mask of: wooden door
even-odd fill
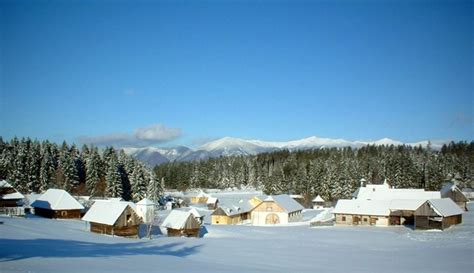
[[[265,223],[268,224],[278,224],[280,223],[278,215],[277,215],[273,213],[272,214],[268,214],[266,217]]]

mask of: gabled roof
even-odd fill
[[[338,214],[353,214],[362,215],[385,216],[390,216],[390,201],[384,200],[360,200],[356,199],[348,200],[340,199],[337,203],[333,213]]]
[[[278,205],[289,213],[296,211],[302,210],[303,208],[300,204],[288,195],[286,194],[279,194],[281,195],[265,196],[259,196],[258,198],[263,201],[273,201],[278,204]]]
[[[440,191],[441,197],[447,197],[447,196],[450,191],[454,192],[458,192],[463,198],[465,202],[468,202],[469,200],[465,195],[454,183],[450,182],[444,184]]]
[[[194,225],[200,225],[194,217],[192,213],[190,212],[183,211],[179,210],[172,210],[170,214],[166,217],[162,224],[163,227],[175,229],[184,229],[186,226],[188,221],[195,221]]]
[[[14,187],[5,180],[1,180],[0,183],[0,200],[6,200],[23,199],[24,197],[24,195],[23,195],[17,191]]]
[[[107,225],[114,225],[115,223],[126,208],[129,207],[131,208],[129,202],[121,201],[102,200],[98,200],[94,202],[94,203],[82,219],[84,221],[99,223]]]
[[[69,210],[84,209],[84,207],[66,191],[59,189],[49,189],[38,198],[31,204],[32,207],[39,208],[54,210]]]
[[[227,216],[231,216],[249,212],[255,207],[251,205],[250,200],[238,199],[224,199],[219,202],[219,208],[221,208]]]
[[[198,212],[196,208],[192,207],[187,207],[185,208],[180,208],[175,210],[178,210],[188,212],[189,212],[196,218],[200,218],[201,216],[199,212]]]
[[[216,203],[218,199],[215,197],[208,197],[207,202],[207,204],[215,204]]]
[[[423,199],[396,199],[391,201],[390,205],[390,209],[391,211],[400,210],[404,210],[413,211],[420,207],[427,200]]]
[[[316,197],[311,201],[314,202],[323,202],[326,200],[322,199],[323,198],[319,195],[316,196],[318,197]]]
[[[431,206],[437,213],[439,215],[445,217],[462,214],[463,212],[457,204],[453,202],[450,198],[444,198],[440,199],[432,199],[427,201]]]
[[[156,204],[151,200],[147,198],[145,198],[143,199],[136,204],[138,205],[151,206]]]

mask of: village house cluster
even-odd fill
[[[298,202],[303,196],[282,194],[278,195],[258,195],[248,198],[218,198],[202,191],[188,196],[190,207],[187,207],[182,195],[176,198],[168,196],[160,207],[157,202],[145,198],[136,204],[116,198],[102,199],[91,199],[87,197],[74,197],[64,190],[51,188],[42,194],[33,194],[26,197],[14,189],[8,182],[3,180],[0,184],[0,212],[12,215],[25,215],[25,210],[46,218],[75,219],[82,219],[90,232],[127,237],[139,237],[141,224],[146,224],[148,237],[153,226],[158,225],[167,230],[168,236],[201,237],[204,218],[197,209],[207,211],[212,225],[231,225],[244,224],[257,226],[280,225],[302,221],[304,207]],[[354,193],[352,199],[344,199],[338,200],[335,208],[325,208],[327,203],[318,194],[312,201],[312,209],[323,211],[319,218],[330,217],[335,225],[388,226],[409,225],[416,229],[444,229],[462,222],[462,213],[467,210],[468,199],[454,183],[446,183],[440,191],[426,191],[422,189],[393,189],[386,180],[383,184],[365,184],[366,180],[361,180],[361,185]],[[160,220],[157,213],[159,209],[170,210],[167,216]]]

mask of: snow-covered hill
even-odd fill
[[[285,149],[292,150],[300,150],[315,149],[337,147],[346,147],[359,148],[368,145],[400,145],[419,146],[426,147],[430,143],[432,149],[440,149],[447,141],[422,141],[414,143],[406,143],[388,138],[384,138],[376,141],[350,141],[343,139],[320,138],[320,137],[313,136],[304,139],[282,142],[273,142],[258,140],[247,140],[238,138],[228,137],[221,138],[204,144],[194,150],[187,147],[181,146],[170,148],[158,148],[154,147],[136,148],[124,148],[125,152],[147,163],[152,166],[172,161],[187,161],[207,159],[211,157],[228,156],[251,155]]]

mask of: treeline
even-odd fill
[[[319,194],[326,200],[336,200],[342,198],[349,198],[354,191],[359,187],[361,177],[370,182],[380,182],[387,179],[390,184],[397,188],[424,188],[428,190],[439,190],[443,182],[447,179],[457,179],[459,183],[470,184],[474,181],[474,142],[452,142],[438,151],[427,148],[404,146],[368,146],[357,149],[347,148],[332,148],[291,152],[286,150],[249,156],[242,156],[211,158],[203,161],[187,162],[173,162],[154,167],[158,177],[163,177],[167,187],[180,189],[195,188],[238,188],[251,186],[262,190],[268,194],[289,193],[302,194],[308,196]]]
[[[160,181],[156,175],[142,163],[127,155],[121,149],[119,153],[111,147],[100,150],[96,147],[84,145],[80,151],[74,144],[69,145],[65,142],[60,145],[46,141],[41,142],[27,138],[14,138],[9,141],[4,141],[0,136],[0,179],[5,179],[22,193],[40,193],[50,188],[58,188],[66,190],[74,194],[102,197],[120,197],[126,200],[138,201],[147,196],[153,198],[159,195],[162,190]]]

